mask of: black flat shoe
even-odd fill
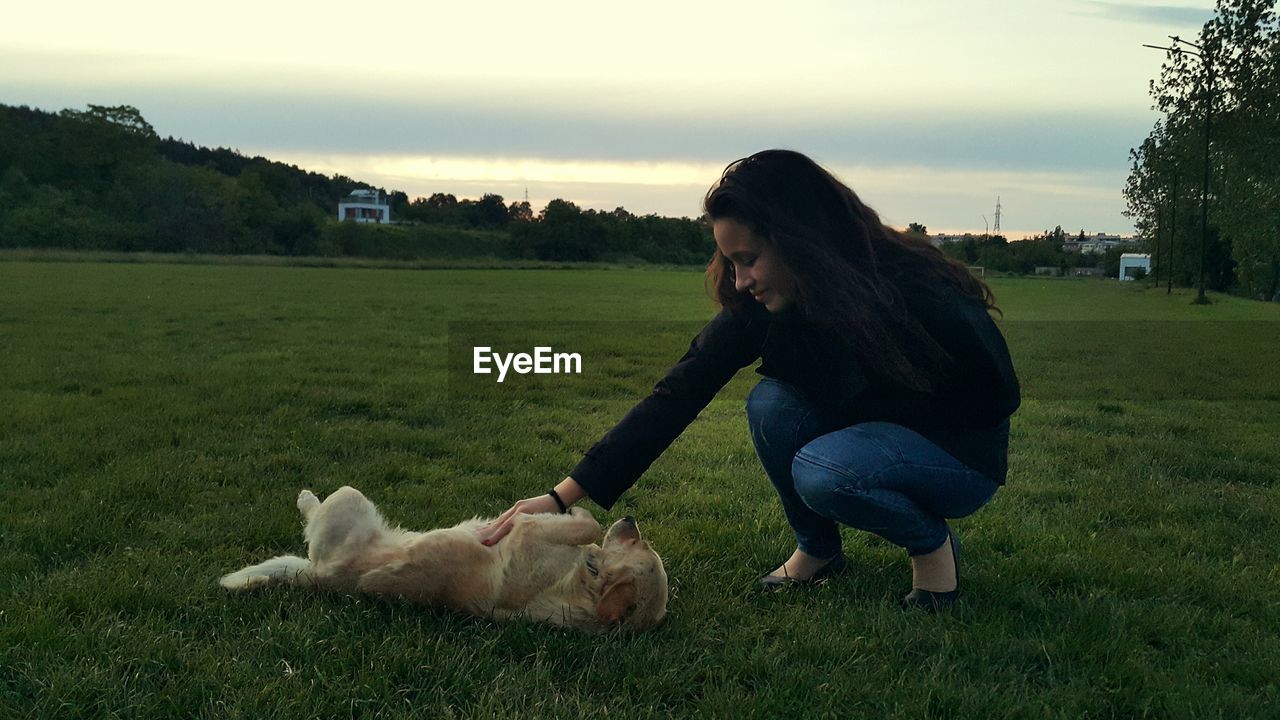
[[[902,607],[909,610],[919,609],[929,613],[936,613],[947,609],[958,601],[960,594],[958,589],[947,592],[934,592],[916,588],[902,599]]]
[[[955,604],[958,600],[960,595],[959,578],[959,542],[953,530],[948,530],[956,573],[957,585],[954,590],[945,592],[936,592],[915,588],[901,600],[903,609],[919,609],[929,613],[936,613],[944,610]]]
[[[767,574],[759,578],[758,583],[761,590],[773,591],[790,586],[800,586],[816,584],[843,571],[847,565],[847,560],[841,552],[829,559],[825,565],[813,574],[810,578],[802,580],[785,576],[779,576]]]

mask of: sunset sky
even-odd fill
[[[839,175],[892,225],[921,222],[932,231],[982,231],[1000,196],[1004,230],[1014,237],[1059,225],[1070,231],[1132,233],[1121,196],[1130,148],[1140,144],[1156,119],[1147,90],[1164,57],[1141,43],[1163,44],[1169,34],[1193,38],[1213,12],[1210,0],[1188,4],[1049,0],[1030,3],[934,1],[650,2],[435,3],[225,2],[204,4],[123,0],[111,3],[46,0],[7,6],[0,30],[0,103],[52,110],[96,104],[137,106],[160,134],[211,146],[227,146],[328,174],[340,173],[417,196],[439,191],[472,198],[491,191],[513,201],[527,194],[536,211],[557,196],[597,209],[696,217],[702,194],[726,163],[760,149],[783,146],[807,153]]]

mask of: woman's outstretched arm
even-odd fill
[[[520,500],[490,524],[480,529],[478,537],[484,545],[494,545],[511,531],[515,517],[520,514],[555,513],[561,512],[560,505],[551,494],[547,493],[542,495]],[[571,477],[566,477],[553,489],[567,509],[586,496],[585,490]]]

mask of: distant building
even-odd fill
[[[1104,269],[1093,267],[1077,267],[1071,269],[1071,276],[1076,277],[1096,277],[1104,275]]]
[[[1123,281],[1134,280],[1140,274],[1143,276],[1150,273],[1151,265],[1151,258],[1150,254],[1123,253],[1120,258],[1119,275],[1118,280]]]
[[[1086,234],[1081,238],[1080,236],[1068,237],[1063,244],[1063,251],[1068,253],[1095,254],[1104,254],[1108,249],[1135,247],[1140,243],[1141,239],[1135,236],[1123,236],[1104,233],[1097,233],[1092,235]]]
[[[343,221],[352,221],[362,223],[375,223],[379,224],[391,222],[391,211],[389,201],[378,189],[357,189],[338,203],[338,220]]]
[[[1036,266],[1034,271],[1034,275],[1062,276],[1062,269],[1057,266]]]
[[[954,242],[959,242],[972,239],[976,241],[982,237],[971,233],[959,234],[954,234],[936,233],[928,237],[936,247],[937,246]]]

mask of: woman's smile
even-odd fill
[[[732,264],[736,289],[740,292],[749,292],[755,301],[765,306],[771,312],[781,310],[790,304],[794,295],[794,280],[787,269],[777,257],[773,247],[762,238],[757,236],[744,224],[732,218],[722,218],[713,221],[713,233],[719,252]]]

